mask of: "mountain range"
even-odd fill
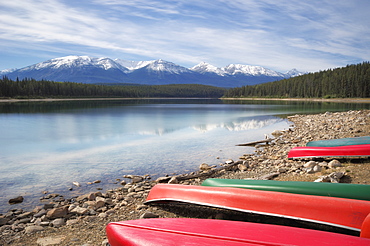
[[[65,82],[74,82],[96,84],[114,84],[118,83],[129,84],[143,84],[152,85],[175,84],[201,84],[222,87],[236,87],[274,81],[297,76],[305,74],[294,69],[284,73],[277,72],[260,66],[233,64],[220,68],[204,62],[190,68],[186,68],[171,62],[160,59],[151,61],[129,61],[120,59],[100,58],[95,58],[87,56],[67,56],[49,60],[19,69],[11,69],[0,71],[0,75],[6,76],[11,79],[15,79],[32,78],[38,80],[47,80]]]

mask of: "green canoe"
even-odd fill
[[[359,145],[370,144],[370,136],[365,136],[363,137],[358,137],[348,138],[336,139],[324,140],[312,141],[307,143],[306,146],[315,147],[333,147],[340,146],[355,145]]]
[[[202,187],[203,186],[226,187],[241,188],[259,190],[273,191],[290,193],[310,195],[324,196],[346,198],[350,199],[365,200],[370,201],[370,185],[355,184],[341,183],[331,183],[311,182],[289,181],[261,180],[250,180],[228,179],[219,179],[211,178],[206,180],[202,183]]]

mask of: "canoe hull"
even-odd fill
[[[211,178],[205,180],[202,184],[202,186],[225,187],[239,188],[259,190],[282,192],[298,194],[322,196],[346,198],[351,199],[365,200],[370,201],[370,185],[339,183],[308,182],[290,181],[261,180],[249,180],[227,179],[221,179]]]
[[[358,200],[317,196],[286,193],[235,188],[219,187],[194,186],[190,185],[158,184],[152,188],[146,200],[146,204],[156,203],[177,202],[181,202],[201,205],[232,210],[297,220],[312,222],[355,231],[359,231],[365,218],[370,212],[370,202]]]
[[[170,218],[166,219],[147,219],[117,222],[109,223],[106,228],[106,232],[110,246],[137,245],[167,246],[178,245],[228,245],[232,246],[247,245],[299,245],[303,246],[308,245],[332,245],[339,241],[341,245],[370,245],[370,239],[321,231],[283,226],[231,221],[202,219]]]
[[[351,145],[347,146],[327,147],[295,147],[290,150],[288,154],[288,159],[301,158],[358,158],[358,157],[362,158],[366,158],[370,156],[370,143],[365,145]]]
[[[313,147],[333,147],[340,146],[355,145],[359,145],[370,144],[370,136],[365,136],[363,137],[356,137],[350,138],[334,139],[324,140],[312,141],[307,143],[306,146]]]

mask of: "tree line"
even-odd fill
[[[370,62],[364,62],[356,65],[348,65],[345,67],[327,70],[313,73],[309,73],[304,75],[278,81],[255,85],[235,88],[230,89],[225,93],[224,97],[259,97],[312,98],[365,98],[370,97]]]
[[[43,80],[38,81],[34,79],[27,78],[20,80],[18,79],[14,81],[4,76],[0,81],[0,98],[67,98],[90,97],[92,98],[105,97],[138,98],[159,97],[183,97],[218,98],[223,96],[226,91],[226,89],[211,86],[194,84],[152,85],[118,85],[88,84],[69,82],[58,82]]]

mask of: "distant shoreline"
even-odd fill
[[[333,102],[352,103],[370,103],[370,98],[332,98],[328,99],[320,98],[220,98],[223,100],[256,100],[275,101],[306,101],[325,102]]]
[[[146,100],[167,99],[171,100],[182,99],[217,99],[215,98],[178,98],[164,97],[162,98],[53,98],[31,99],[0,99],[0,103],[3,102],[41,102],[64,101],[96,101],[117,100]],[[222,100],[241,100],[245,101],[249,100],[254,101],[304,101],[323,102],[327,102],[350,103],[370,103],[370,98],[332,98],[328,99],[320,98],[216,98]]]
[[[168,97],[158,98],[154,97],[156,98],[53,98],[33,99],[0,99],[0,103],[3,102],[40,102],[45,101],[43,102],[62,101],[98,101],[117,100],[149,100],[164,99],[172,100],[181,99],[219,99],[217,98],[176,98]]]

